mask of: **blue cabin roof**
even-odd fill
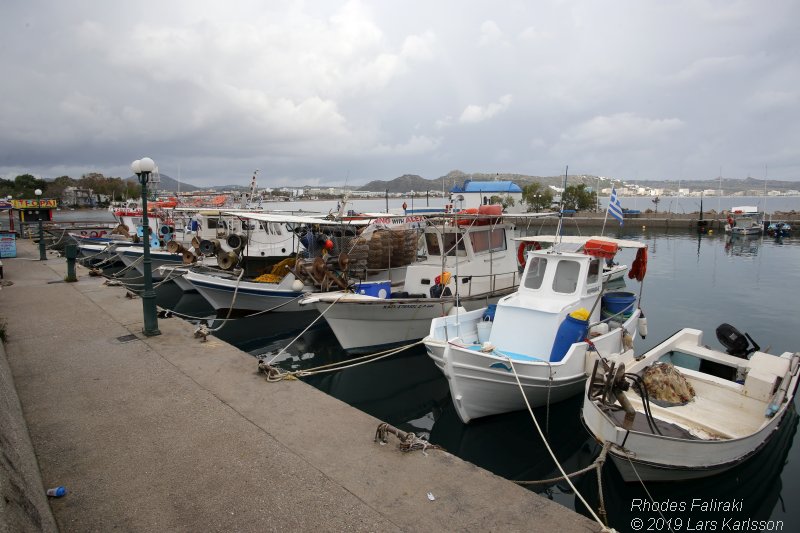
[[[450,192],[454,193],[469,192],[492,193],[521,193],[522,189],[512,181],[476,181],[466,180],[463,186],[455,185]]]

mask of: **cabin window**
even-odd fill
[[[438,238],[436,234],[430,233],[425,233],[425,243],[427,250],[428,255],[437,256],[441,255],[440,247]]]
[[[561,260],[557,266],[555,276],[553,282],[553,291],[557,293],[567,294],[571,294],[575,292],[577,288],[580,270],[580,263],[576,261]]]
[[[282,233],[281,229],[280,224],[272,222],[270,222],[269,225],[270,229],[270,233],[274,235],[281,235]]]
[[[223,228],[223,230],[226,226],[225,222],[218,219],[211,218],[207,218],[207,225],[208,229],[212,229]]]
[[[486,230],[481,230],[479,231],[474,231],[469,233],[470,239],[474,253],[480,253],[488,251],[490,249],[489,236],[489,232]]]
[[[493,229],[488,229],[473,231],[469,233],[472,246],[474,253],[478,253],[490,251],[502,251],[506,249],[505,233],[502,228],[497,228]]]
[[[446,233],[442,235],[444,250],[445,248],[446,255],[451,256],[465,256],[466,254],[465,246],[463,236],[462,234]]]
[[[504,229],[500,228],[496,228],[490,231],[490,243],[492,251],[502,251],[507,249],[507,246]]]
[[[587,284],[592,285],[597,284],[600,276],[600,261],[597,259],[592,259],[590,262],[588,271]]]
[[[547,263],[547,259],[542,257],[532,257],[528,263],[528,269],[526,277],[524,281],[524,287],[531,289],[541,289],[546,270]]]

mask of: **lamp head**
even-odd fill
[[[131,167],[130,167],[133,173],[137,175],[141,173],[140,164],[140,160],[136,160],[132,162]]]
[[[139,161],[140,165],[140,171],[144,173],[152,173],[156,167],[154,161],[148,157],[144,157]]]
[[[34,193],[37,197],[42,195],[42,190],[37,188],[34,192]]]

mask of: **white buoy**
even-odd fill
[[[454,305],[448,312],[449,317],[450,316],[455,315],[463,313],[465,313],[468,311],[462,306],[458,305]]]
[[[296,292],[300,292],[304,288],[304,284],[302,281],[295,279],[292,284],[292,290]]]
[[[647,320],[644,315],[640,315],[638,319],[638,330],[639,334],[642,339],[646,338],[648,332],[647,327]]]

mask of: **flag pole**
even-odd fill
[[[604,218],[603,225],[601,231],[600,236],[603,236],[608,215],[608,212],[610,208],[610,197],[609,199],[609,205],[606,210]],[[614,184],[612,181],[612,191],[614,188]],[[599,200],[599,195],[598,198]]]

